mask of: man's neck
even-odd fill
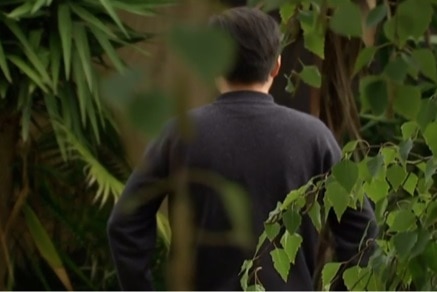
[[[246,85],[240,84],[242,85],[236,84],[227,84],[223,86],[220,87],[219,90],[222,94],[237,91],[253,91],[268,94],[271,86],[270,82],[266,82],[268,83],[260,84],[256,84]]]

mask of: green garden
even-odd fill
[[[324,240],[320,242],[316,288],[329,291],[332,282],[341,274],[348,290],[437,290],[437,187],[435,177],[437,169],[437,0],[259,0],[237,1],[153,0],[0,0],[0,290],[119,290],[108,246],[106,228],[109,213],[148,142],[159,134],[165,122],[172,116],[180,116],[183,130],[188,136],[192,129],[184,113],[189,109],[212,101],[215,95],[214,77],[231,67],[235,49],[228,37],[204,25],[209,15],[229,6],[243,4],[261,9],[274,15],[280,23],[283,37],[283,70],[272,90],[277,102],[317,116],[331,129],[343,150],[343,159],[329,172],[290,192],[265,221],[265,232],[260,235],[257,252],[241,264],[241,285],[243,290],[263,290],[263,282],[250,283],[259,268],[254,263],[265,245],[275,246],[270,253],[276,270],[283,279],[287,278],[303,240],[297,231],[303,214],[308,215]],[[336,262],[325,217],[332,209],[339,220],[347,208],[359,208],[365,195],[374,205],[380,232],[375,242],[362,242],[362,248],[375,243],[376,249],[367,266],[359,266],[359,253],[354,264]],[[166,261],[172,237],[183,243],[183,223],[170,230],[166,205],[158,216],[158,240],[153,271],[155,287],[159,290],[189,290],[180,263],[176,261],[170,287],[165,282]],[[238,187],[217,181],[213,181],[221,191],[236,233],[242,244],[246,243],[246,205]],[[188,224],[186,210],[181,210],[179,220]],[[181,243],[177,251],[190,253]]]

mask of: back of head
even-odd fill
[[[234,65],[228,73],[224,77],[229,83],[238,84],[243,84],[262,83],[267,81],[271,71],[274,66],[280,52],[281,35],[279,27],[276,21],[269,15],[257,9],[245,7],[236,7],[225,11],[218,15],[213,16],[210,20],[210,25],[223,31],[229,35],[237,45],[237,54]]]

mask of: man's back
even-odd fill
[[[315,118],[275,104],[272,97],[267,94],[280,69],[281,31],[274,19],[257,9],[238,7],[226,11],[211,18],[210,25],[228,35],[235,43],[237,49],[233,66],[216,79],[217,87],[222,94],[215,103],[190,112],[194,127],[194,140],[183,141],[174,123],[170,123],[166,130],[155,142],[150,144],[140,165],[131,175],[119,200],[114,208],[108,223],[108,232],[111,249],[121,286],[125,290],[147,290],[152,288],[148,272],[156,241],[156,214],[167,192],[156,195],[156,189],[175,174],[175,169],[182,166],[190,171],[211,172],[243,187],[249,195],[250,221],[252,225],[251,231],[256,237],[262,232],[265,219],[278,202],[283,200],[288,192],[306,183],[311,177],[328,171],[334,163],[340,159],[340,150],[328,129]],[[232,244],[232,238],[228,233],[232,227],[221,198],[211,187],[201,183],[191,183],[189,189],[194,207],[196,230],[195,289],[200,290],[240,290],[238,274],[243,261],[253,255],[254,250],[244,250]],[[255,264],[263,269],[256,274],[268,290],[313,290],[312,286],[317,244],[317,234],[309,219],[304,216],[300,229],[303,241],[288,282],[284,283],[274,269],[268,251]],[[349,261],[356,254],[363,235],[367,229],[367,237],[375,237],[375,225],[368,226],[374,215],[369,203],[366,199],[363,210],[346,209],[340,224],[332,213],[327,218],[335,239],[337,261]],[[133,202],[138,202],[130,212],[126,212],[125,207]],[[221,235],[211,237],[212,233]]]
[[[330,131],[316,118],[275,104],[271,96],[263,93],[247,91],[238,91],[221,95],[213,104],[192,111],[190,115],[193,121],[195,137],[184,148],[184,152],[168,157],[178,157],[177,162],[169,161],[170,165],[179,163],[182,154],[185,167],[215,174],[241,186],[248,193],[254,236],[260,236],[269,213],[292,190],[301,186],[314,176],[328,171],[332,164],[340,159],[340,151]],[[236,290],[241,289],[238,275],[243,261],[254,255],[254,250],[244,250],[230,242],[209,243],[199,234],[228,234],[232,229],[227,211],[223,205],[222,197],[210,187],[194,183],[189,190],[195,209],[195,223],[199,233],[197,240],[196,273],[195,277],[196,290]],[[317,234],[309,218],[304,216],[300,230],[303,240],[302,248],[297,255],[294,267],[287,283],[282,280],[274,269],[268,252],[257,262],[263,269],[257,274],[268,290],[313,290],[313,278],[317,245]],[[370,209],[357,223],[365,226],[372,217],[372,213]],[[362,234],[355,234],[358,242],[354,242],[356,249]],[[355,233],[354,229],[341,231],[345,233]],[[170,138],[169,144],[180,143]],[[178,149],[170,145],[169,149]]]

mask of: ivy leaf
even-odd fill
[[[375,179],[374,179],[370,182],[366,182],[363,187],[366,194],[374,203],[378,203],[381,200],[387,197],[389,189],[389,186],[386,180],[377,178]]]
[[[431,270],[437,273],[437,243],[433,242],[428,245],[429,246],[425,249],[424,256],[428,259],[430,259],[427,263]]]
[[[379,153],[379,154],[372,158],[368,160],[367,165],[369,172],[372,177],[375,177],[379,172],[383,166],[384,164],[384,159],[382,155],[382,154]]]
[[[354,67],[353,76],[357,73],[363,68],[369,65],[378,49],[379,48],[373,47],[364,47],[360,52],[355,63]]]
[[[335,32],[340,35],[356,37],[360,37],[362,34],[362,25],[361,20],[362,18],[360,8],[356,4],[349,1],[338,2],[338,5],[331,19],[330,24],[330,28]]]
[[[394,108],[397,113],[410,120],[414,120],[419,112],[421,104],[421,94],[419,89],[417,86],[401,85],[395,88],[395,93]]]
[[[419,113],[416,118],[416,120],[419,126],[422,131],[425,131],[428,125],[435,120],[437,113],[437,107],[436,102],[430,99],[423,99],[421,103],[421,105]]]
[[[246,291],[248,285],[249,277],[249,273],[251,269],[253,266],[253,260],[245,260],[241,268],[241,273],[239,274],[243,273],[240,280],[240,284],[243,289],[243,291]]]
[[[280,6],[280,14],[282,23],[287,23],[294,13],[296,8],[296,5],[297,4],[288,2]]]
[[[285,232],[281,239],[281,244],[284,250],[287,255],[290,262],[290,263],[294,264],[295,262],[296,255],[300,247],[303,240],[301,236],[297,233],[291,234],[289,232]]]
[[[403,187],[407,192],[413,196],[418,182],[418,177],[414,173],[410,173],[408,177],[403,186]]]
[[[397,232],[402,232],[407,231],[416,227],[416,218],[412,211],[408,210],[397,210],[392,212],[388,215],[387,222],[387,223],[391,230]]]
[[[435,157],[437,157],[437,122],[432,122],[434,123],[429,124],[424,133],[424,137],[427,144],[434,156]]]
[[[308,213],[309,216],[312,221],[313,224],[317,231],[321,232],[320,231],[322,227],[321,215],[320,211],[321,212],[320,204],[316,201],[315,201],[312,206]]]
[[[374,76],[367,76],[360,79],[360,95],[361,101],[365,104],[367,104],[375,115],[382,115],[385,111],[388,105],[388,96],[387,85],[384,79],[380,77]]]
[[[410,252],[416,243],[418,238],[417,232],[411,231],[407,231],[409,232],[402,232],[397,234],[393,236],[393,243],[396,249],[397,253],[401,259],[406,259],[410,254]]]
[[[349,291],[363,291],[367,282],[371,274],[368,269],[364,269],[359,267],[360,266],[354,266],[352,267],[347,269],[343,274],[344,283]]]
[[[290,234],[294,234],[300,226],[301,222],[301,215],[296,211],[290,208],[284,213],[283,218],[283,222],[287,230]]]
[[[392,80],[399,83],[402,83],[405,79],[407,75],[409,68],[409,64],[402,58],[398,56],[387,64],[384,70],[384,74]]]
[[[343,154],[354,152],[358,144],[358,141],[354,140],[349,142],[344,146],[342,150]]]
[[[426,228],[420,227],[417,232],[417,240],[415,245],[412,250],[411,249],[410,255],[412,258],[423,253],[431,239],[430,234]]]
[[[341,162],[334,166],[333,170],[333,174],[334,176],[340,184],[344,187],[347,192],[351,192],[357,181],[359,176],[359,170],[357,164],[349,160],[342,160]]]
[[[417,123],[413,121],[408,121],[410,122],[405,122],[401,127],[402,136],[403,140],[406,140],[415,136],[417,131],[418,127]]]
[[[265,230],[267,237],[270,241],[272,241],[276,238],[279,233],[280,229],[280,225],[278,223],[274,223],[272,224],[265,224]]]
[[[394,190],[397,191],[406,178],[407,174],[405,169],[399,165],[396,164],[389,167],[387,171],[387,178],[391,185]]]
[[[387,8],[385,4],[383,3],[374,8],[370,11],[367,17],[366,23],[367,27],[374,27],[378,25],[385,17],[387,14]]]
[[[320,25],[318,18],[319,18],[319,13],[314,10],[310,11],[300,11],[299,15],[299,19],[301,27],[303,31],[304,43],[304,47],[311,52],[318,56],[322,59],[324,59],[325,37],[325,33],[323,25]]]
[[[387,165],[391,164],[395,159],[398,153],[397,149],[394,147],[383,147],[381,150],[381,155],[383,156],[384,162]]]
[[[316,88],[320,88],[321,84],[321,76],[319,71],[317,67],[313,65],[309,65],[311,66],[304,66],[302,70],[299,74],[299,75],[302,80],[302,81],[311,86]]]
[[[278,248],[276,248],[270,252],[270,254],[272,258],[274,267],[285,283],[287,280],[290,269],[290,264],[288,256],[284,249]]]
[[[435,65],[436,63],[436,59],[433,53],[430,49],[424,48],[419,48],[421,49],[417,49],[412,52],[411,56],[418,66],[423,74],[425,76],[429,78],[435,82],[437,82],[437,70]]]
[[[401,162],[405,163],[406,162],[413,147],[413,142],[411,139],[407,139],[409,140],[404,141],[399,144],[399,153],[400,157],[403,161]]]
[[[338,272],[339,268],[341,267],[341,263],[326,263],[322,271],[322,282],[323,290],[326,291],[330,291],[330,289],[331,283],[334,278]]]
[[[328,184],[326,190],[325,200],[328,200],[329,202],[332,206],[339,222],[348,205],[349,201],[349,194],[337,181],[333,181]]]

